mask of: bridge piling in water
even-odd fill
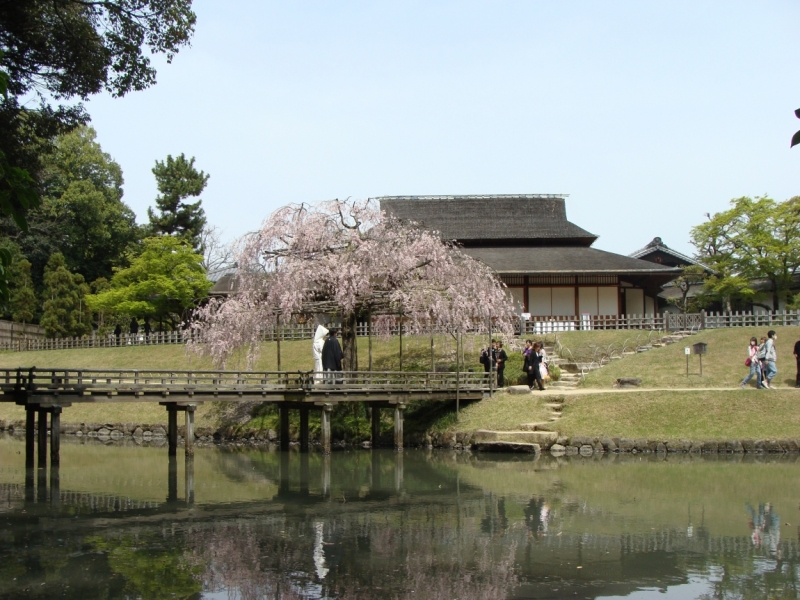
[[[40,469],[46,469],[47,463],[47,410],[42,408],[37,411],[38,439],[38,462],[37,467]]]
[[[309,451],[309,407],[300,407],[300,434],[299,432],[300,450],[303,454]]]
[[[380,407],[374,404],[371,408],[371,446],[373,449],[378,447],[380,443]]]
[[[288,451],[290,443],[289,418],[289,407],[283,403],[279,408],[280,418],[279,434],[280,436],[280,447],[281,451]]]
[[[168,441],[168,456],[177,456],[178,435],[177,420],[177,405],[170,403],[167,405],[168,417],[168,429],[167,433]]]
[[[26,425],[25,434],[26,456],[26,469],[33,469],[35,466],[35,430],[36,408],[30,405],[25,407],[26,409]]]
[[[51,445],[51,450],[50,454],[51,462],[51,473],[54,469],[56,472],[60,464],[60,418],[62,410],[61,406],[55,406],[50,409],[51,419],[50,429]]]
[[[196,407],[193,405],[187,405],[185,408],[185,455],[188,457],[194,457],[194,419]]]
[[[321,417],[321,441],[323,454],[329,455],[331,451],[331,420],[332,406],[329,402],[323,405]]]

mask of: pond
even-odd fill
[[[102,444],[93,439],[62,444],[61,470],[25,473],[23,440],[0,438],[0,598],[269,598],[418,599],[627,598],[798,598],[800,546],[800,457],[610,455],[590,458],[555,459],[418,450],[337,451],[330,456],[237,448],[198,448],[193,462],[169,461],[165,448]]]

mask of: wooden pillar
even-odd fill
[[[175,454],[169,454],[168,459],[168,492],[167,501],[171,503],[177,502],[178,487],[177,470],[177,459]],[[170,414],[176,414],[173,410]]]
[[[39,408],[37,418],[38,434],[38,468],[42,469],[46,468],[47,454],[47,410]]]
[[[194,456],[186,453],[185,458],[185,495],[186,503],[190,505],[194,503]],[[187,415],[189,414],[187,410]]]
[[[325,499],[330,497],[331,480],[330,463],[331,458],[329,454],[324,454],[322,458],[322,475],[321,480],[322,494]]]
[[[276,314],[276,325],[275,334],[276,340],[277,362],[277,371],[281,371],[281,343],[280,320],[280,316]]]
[[[380,407],[374,404],[371,408],[371,448],[377,448],[380,443]]]
[[[168,417],[168,455],[171,457],[177,454],[178,431],[177,422],[177,406],[173,403],[167,405]]]
[[[324,404],[321,416],[321,426],[322,448],[323,454],[330,454],[331,450],[331,420],[332,404]]]
[[[403,486],[404,473],[403,456],[403,452],[397,452],[395,455],[395,490],[398,494],[400,492]]]
[[[372,316],[371,311],[368,315],[368,352],[369,356],[368,361],[368,371],[372,372],[373,368],[373,342],[372,338],[373,334],[372,320]]]
[[[39,503],[47,503],[47,471],[46,467],[42,467],[37,469],[37,491],[36,496]]]
[[[50,428],[51,442],[51,468],[57,468],[60,464],[60,416],[63,408],[58,406],[51,409],[51,424]]]
[[[300,452],[307,453],[309,449],[309,407],[301,407],[300,412]]]
[[[26,432],[25,436],[26,444],[26,469],[32,469],[35,465],[35,445],[36,441],[35,426],[36,412],[35,407],[28,405],[30,406],[26,406]]]
[[[280,455],[279,478],[279,493],[285,493],[289,491],[289,452],[282,452]]]
[[[394,417],[394,445],[396,450],[403,450],[403,412],[406,408],[404,404],[398,404],[395,406]]]
[[[185,455],[188,457],[194,457],[194,421],[196,406],[192,405],[185,406]]]
[[[58,464],[52,464],[50,471],[50,500],[52,508],[58,509],[60,506],[60,470]]]
[[[307,452],[300,454],[300,491],[302,495],[307,496],[309,495],[309,456]]]
[[[283,404],[281,404],[279,408],[280,414],[280,449],[283,451],[288,451],[290,443],[289,418],[289,407]]]

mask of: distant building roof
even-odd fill
[[[666,275],[670,278],[677,276],[681,272],[677,268],[661,265],[592,248],[564,246],[560,247],[516,247],[464,248],[465,252],[474,258],[478,259],[497,272],[505,274],[594,274]]]
[[[565,204],[566,194],[491,194],[487,195],[395,196],[379,197],[381,208],[399,219],[413,221],[426,229],[438,231],[443,239],[457,241],[465,247],[496,246],[500,245],[529,246],[555,245],[590,246],[598,237],[567,220]]]
[[[655,237],[651,242],[641,249],[629,254],[630,257],[664,264],[671,264],[671,266],[684,265],[699,265],[710,272],[707,266],[696,260],[668,247],[660,237]],[[665,262],[662,254],[670,258]]]

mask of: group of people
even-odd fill
[[[538,341],[526,340],[523,352],[523,370],[526,375],[528,386],[532,391],[536,385],[541,392],[546,389],[543,382],[548,378],[547,357],[542,343]],[[486,373],[496,372],[497,378],[497,387],[505,387],[504,371],[508,356],[501,341],[492,339],[490,347],[482,349],[479,361],[483,366]]]
[[[762,336],[759,341],[755,336],[751,337],[748,349],[748,355],[744,364],[750,368],[749,373],[740,384],[740,388],[745,388],[750,381],[756,376],[756,389],[776,389],[771,383],[777,373],[777,354],[775,344],[777,337],[775,330],[770,330],[766,337]],[[795,346],[795,356],[798,360],[798,378],[795,387],[800,387],[800,357],[798,353],[800,349],[800,341]]]
[[[133,317],[129,326],[129,335],[135,339],[138,337],[140,326],[137,318]],[[149,337],[152,332],[152,327],[148,316],[144,318],[143,332],[145,337]],[[113,332],[118,344],[122,335],[122,326],[118,323]]]
[[[322,325],[318,325],[315,334],[313,342],[313,353],[315,365],[315,383],[323,382],[323,375],[326,381],[333,383],[335,379],[332,373],[343,371],[342,361],[344,355],[337,336],[338,331],[335,327],[329,330]]]

